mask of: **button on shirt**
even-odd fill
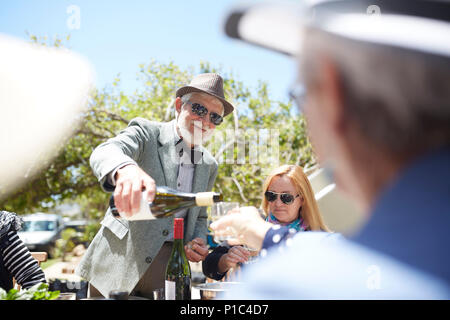
[[[190,156],[190,152],[185,152],[190,150],[190,147],[187,147],[184,141],[179,136],[177,132],[175,122],[174,125],[174,131],[176,150],[176,154],[180,157],[179,160],[176,190],[184,192],[192,192],[192,186],[195,168],[195,164],[192,164]],[[188,209],[183,209],[175,214],[175,218],[186,218],[187,213]],[[169,239],[173,240],[173,231],[171,228],[168,238]]]

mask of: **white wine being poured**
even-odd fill
[[[156,189],[156,194],[153,202],[149,202],[148,204],[151,211],[151,215],[156,218],[161,218],[170,216],[181,210],[191,208],[197,206],[209,206],[216,202],[220,202],[224,200],[221,194],[212,192],[186,193],[163,186],[158,186]],[[113,216],[120,217],[119,211],[117,209],[114,202],[114,196],[111,195],[109,205]]]

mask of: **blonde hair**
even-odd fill
[[[273,178],[277,176],[280,177],[287,176],[295,187],[298,193],[303,199],[303,203],[301,209],[301,215],[309,227],[310,230],[315,231],[325,231],[330,232],[330,231],[324,222],[316,201],[315,196],[308,178],[303,171],[302,167],[295,165],[284,165],[273,170],[266,179],[263,185],[262,207],[267,216],[269,213],[269,209],[268,211],[269,204],[264,195],[268,188]]]

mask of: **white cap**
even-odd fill
[[[450,3],[442,1],[410,0],[311,0],[299,2],[261,2],[233,8],[228,14],[225,25],[225,31],[228,36],[292,56],[301,54],[302,33],[305,26],[316,28],[335,35],[358,41],[390,46],[446,57],[450,57]]]

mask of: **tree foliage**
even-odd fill
[[[175,117],[173,103],[176,89],[188,83],[194,74],[206,72],[217,72],[223,76],[226,95],[237,108],[236,112],[226,118],[223,124],[217,128],[214,137],[206,146],[220,162],[218,177],[215,184],[215,190],[222,193],[226,201],[237,201],[243,204],[259,206],[262,194],[261,187],[269,169],[280,164],[298,164],[304,166],[312,166],[315,162],[307,136],[303,117],[296,112],[290,103],[271,101],[268,84],[261,81],[255,90],[251,90],[230,72],[226,72],[219,68],[213,68],[209,63],[201,62],[198,68],[181,69],[174,63],[161,63],[153,60],[146,64],[139,65],[138,75],[142,85],[132,94],[127,94],[121,89],[120,76],[116,77],[110,86],[95,91],[90,98],[88,110],[82,115],[83,121],[74,134],[54,161],[37,176],[20,190],[0,204],[0,208],[20,213],[31,212],[38,210],[48,211],[61,203],[78,203],[86,218],[98,220],[102,217],[107,207],[108,194],[103,192],[89,165],[89,158],[94,148],[102,142],[114,136],[135,117],[142,117],[157,121],[169,121]],[[261,137],[266,133],[273,133],[279,145],[273,149]],[[257,162],[251,155],[252,150],[258,153]],[[246,143],[239,145],[237,139]],[[233,133],[236,138],[231,140]]]

